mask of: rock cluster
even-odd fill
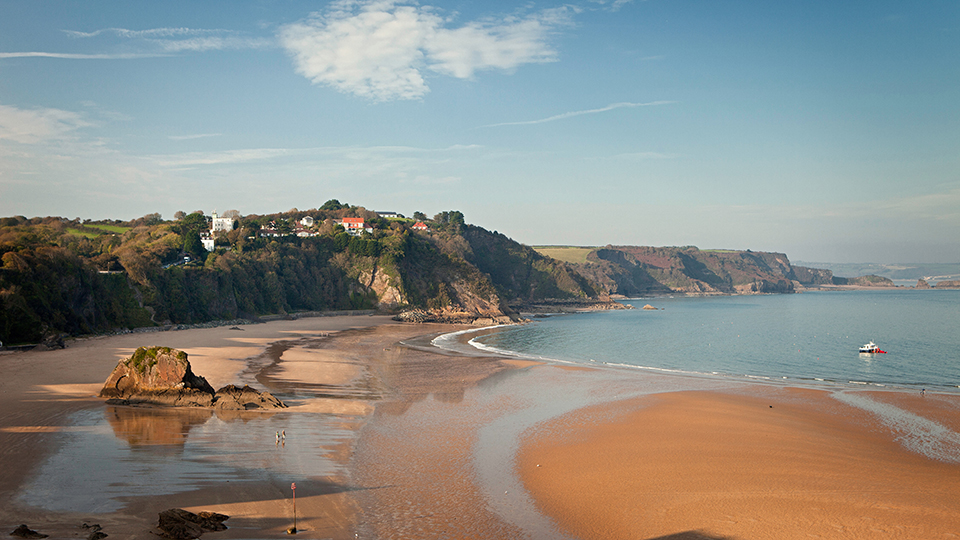
[[[117,405],[157,405],[181,407],[209,407],[226,410],[253,410],[285,408],[284,404],[267,392],[260,392],[248,386],[241,388],[229,385],[215,392],[206,379],[193,373],[186,352],[166,347],[141,347],[128,359],[121,360],[105,382],[99,397],[109,398],[107,403]]]
[[[30,538],[34,539],[47,538],[48,535],[40,533],[34,530],[31,530],[26,524],[22,524],[9,534],[12,536],[22,538]]]
[[[223,531],[227,529],[223,522],[230,518],[226,515],[212,512],[201,512],[197,514],[181,509],[170,509],[159,513],[158,527],[162,537],[178,540],[190,540],[198,538],[205,532]]]

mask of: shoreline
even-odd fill
[[[675,505],[661,508],[673,517],[652,530],[622,521],[623,502],[650,496],[650,486],[642,486],[605,506],[583,504],[585,500],[602,500],[637,472],[616,467],[616,460],[592,464],[584,458],[617,449],[619,439],[652,445],[651,427],[699,425],[701,432],[662,432],[661,443],[675,441],[683,448],[698,448],[707,429],[735,426],[747,433],[767,433],[782,446],[811,438],[834,446],[804,446],[798,455],[818,471],[843,452],[823,448],[895,456],[874,466],[878,470],[909,465],[916,474],[911,490],[898,490],[895,501],[928,513],[943,527],[960,524],[931,497],[951,497],[960,486],[957,464],[943,464],[904,449],[896,439],[902,435],[866,411],[824,396],[827,392],[787,385],[542,362],[469,351],[432,350],[426,337],[474,328],[444,324],[404,325],[379,316],[287,320],[233,331],[225,327],[146,335],[171,347],[185,342],[196,373],[223,383],[254,380],[292,405],[285,412],[230,418],[185,419],[192,411],[166,411],[174,420],[136,415],[118,418],[104,434],[70,422],[76,411],[106,414],[102,400],[92,398],[118,359],[144,343],[144,334],[97,339],[65,349],[0,356],[6,378],[0,384],[0,445],[4,466],[0,476],[0,527],[24,524],[53,537],[77,537],[80,523],[102,523],[105,532],[117,538],[141,538],[156,522],[156,512],[172,507],[226,513],[228,530],[204,538],[281,538],[290,524],[289,484],[296,480],[300,534],[312,538],[517,538],[597,538],[593,526],[577,530],[576,513],[563,505],[588,506],[594,518],[617,525],[605,530],[613,538],[651,538],[654,530],[673,538],[720,538],[731,533],[754,539],[766,538],[763,528],[737,529],[703,521],[685,522]],[[178,475],[182,463],[198,463],[209,477],[155,496],[132,492],[120,499],[121,509],[108,512],[57,511],[23,505],[19,490],[47,482],[52,473],[40,466],[78,446],[77,441],[109,443],[110,452],[157,460],[159,470]],[[706,481],[725,469],[739,471],[728,481],[747,479],[754,464],[778,471],[784,466],[776,452],[745,461],[739,452],[720,453],[709,469],[687,454],[657,447],[648,450],[643,461]],[[929,393],[926,397],[886,390],[872,393],[859,389],[848,390],[941,426],[955,434],[960,428],[958,396]],[[715,506],[743,521],[775,518],[781,508],[758,498],[742,507],[730,506],[739,496],[715,492]],[[663,493],[680,502],[683,487],[659,482],[651,508],[663,504]],[[594,479],[580,491],[565,484],[542,487],[539,480],[566,482],[582,474]],[[116,481],[95,475],[79,479],[78,494],[97,492],[96,481]],[[824,495],[791,504],[803,511],[835,500]],[[862,507],[833,512],[849,530]],[[273,431],[285,428],[289,439],[274,448]],[[215,460],[230,464],[237,472],[224,478]],[[822,537],[848,537],[824,524]],[[172,461],[165,457],[171,447],[182,454]],[[157,437],[150,446],[141,441],[147,433]],[[908,532],[898,538],[933,538]],[[890,477],[877,489],[895,488]],[[577,445],[583,445],[576,455],[562,453]],[[655,423],[653,413],[672,420]],[[943,492],[936,483],[951,482]],[[773,412],[780,423],[768,423]],[[719,419],[716,410],[731,412]]]

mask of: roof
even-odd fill
[[[343,218],[342,222],[345,223],[354,223],[363,224],[364,222],[364,218],[351,218],[347,217],[349,218]]]

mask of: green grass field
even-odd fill
[[[129,228],[115,225],[95,224],[87,224],[84,226],[88,229],[95,229],[101,232],[82,231],[78,229],[70,228],[66,229],[68,234],[90,238],[95,238],[104,234],[122,234],[129,230]]]
[[[94,224],[88,224],[87,227],[97,228],[106,232],[118,234],[122,234],[131,229],[129,228],[116,225]]]
[[[100,234],[83,231],[76,229],[68,228],[67,233],[71,235],[84,237],[89,238],[96,238]]]
[[[587,260],[587,255],[597,248],[591,247],[561,246],[532,246],[534,250],[542,255],[556,259],[564,262],[573,263],[585,263]]]

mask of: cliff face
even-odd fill
[[[851,278],[833,277],[833,284],[838,285],[843,285],[869,287],[894,287],[895,285],[891,279],[885,277],[874,275],[868,275]]]
[[[776,253],[729,251],[704,251],[691,247],[606,246],[587,255],[588,263],[576,266],[582,275],[598,280],[613,294],[631,296],[672,292],[706,294],[790,293],[795,291],[794,281],[803,284],[824,278],[811,270],[797,274],[785,254]]]

